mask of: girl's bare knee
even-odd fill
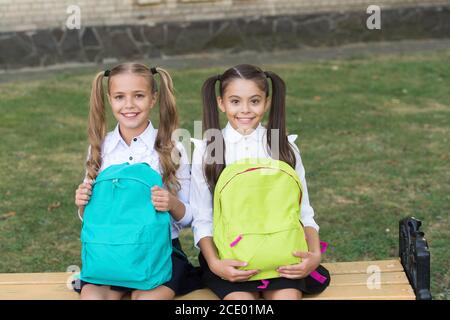
[[[134,300],[170,300],[174,299],[175,295],[175,292],[171,289],[165,286],[160,286],[156,288],[151,290],[134,290],[131,295],[131,299]]]
[[[300,290],[296,289],[281,289],[279,290],[273,290],[264,292],[263,295],[264,299],[271,300],[301,300],[302,298],[302,293]]]
[[[80,298],[82,300],[119,300],[122,298],[123,294],[119,292],[111,290],[109,286],[100,286],[89,284],[85,284],[87,285],[84,285],[81,291]]]
[[[83,287],[80,294],[80,299],[83,300],[104,300],[106,299],[106,295],[104,294],[104,290],[97,286],[89,284],[87,284],[83,286]]]
[[[225,296],[223,300],[255,300],[259,298],[259,293],[257,292],[232,292]]]

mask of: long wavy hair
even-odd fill
[[[155,73],[159,74],[160,78],[159,92],[155,78],[150,69],[145,65],[138,63],[124,63],[116,66],[109,71],[107,86],[108,93],[113,76],[118,74],[129,73],[145,77],[148,81],[152,93],[158,93],[159,115],[159,125],[154,147],[158,153],[162,171],[163,182],[167,187],[170,192],[174,193],[181,187],[176,177],[176,172],[179,167],[180,152],[172,152],[175,147],[172,137],[172,133],[178,126],[178,117],[174,92],[173,82],[168,72],[162,68],[158,67],[153,69]],[[88,125],[88,134],[90,147],[90,151],[86,166],[87,174],[90,179],[95,179],[99,173],[102,164],[101,151],[102,145],[106,135],[107,126],[106,121],[105,96],[103,86],[103,79],[106,77],[103,71],[97,74],[93,80],[90,101],[90,107]]]

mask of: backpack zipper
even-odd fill
[[[228,180],[224,186],[223,186],[219,192],[221,194],[224,189],[231,181],[232,180],[239,175],[252,171],[254,171],[260,169],[266,169],[279,170],[290,176],[296,183],[300,190],[300,196],[299,203],[301,202],[303,191],[300,185],[297,181],[290,173],[285,170],[281,169],[277,169],[270,167],[253,167],[255,168],[250,168],[236,174]]]
[[[145,185],[150,188],[153,188],[148,183],[140,179],[131,177],[126,177],[122,178],[114,178],[102,179],[95,182],[98,183],[106,181],[112,181],[113,184],[118,186],[120,187],[124,187],[119,184],[119,180],[123,179],[136,181],[141,183]]]

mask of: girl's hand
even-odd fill
[[[88,181],[79,185],[76,191],[75,198],[75,203],[78,208],[81,208],[87,205],[90,199],[92,192],[92,180],[88,180]]]
[[[210,266],[211,271],[223,279],[232,282],[241,282],[248,281],[250,277],[256,275],[260,270],[240,270],[236,268],[240,267],[247,266],[247,263],[242,261],[227,259],[221,260],[216,258]]]
[[[299,279],[307,277],[310,273],[317,269],[320,264],[321,260],[321,252],[294,252],[293,254],[294,256],[302,258],[302,262],[292,265],[282,266],[277,269],[281,277],[292,279]]]
[[[151,199],[154,206],[157,211],[168,211],[172,210],[174,203],[173,195],[168,191],[157,186],[153,186],[151,190]]]

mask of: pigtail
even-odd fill
[[[225,145],[221,130],[220,131],[219,112],[217,103],[216,90],[215,86],[217,81],[220,81],[220,76],[214,76],[207,79],[204,83],[202,87],[203,111],[203,134],[213,133],[210,130],[215,129],[212,137],[207,137],[207,145],[205,159],[204,174],[210,190],[213,192],[216,184],[221,173],[225,167]],[[219,144],[222,146],[222,150],[216,150],[215,148],[209,152],[209,147],[216,139],[220,139]],[[216,158],[217,152],[222,152],[218,163],[211,159]]]
[[[88,135],[90,147],[90,151],[88,159],[86,163],[87,177],[93,180],[96,178],[100,169],[102,162],[101,152],[102,144],[106,134],[106,118],[104,92],[102,81],[104,77],[104,72],[99,72],[93,80],[90,99],[90,108],[88,122]]]
[[[180,185],[176,177],[176,172],[179,167],[180,153],[176,148],[172,140],[172,134],[178,127],[178,116],[176,106],[176,100],[174,94],[173,82],[168,72],[162,68],[156,67],[158,68],[152,68],[152,73],[159,73],[161,81],[159,96],[159,105],[160,109],[159,116],[160,120],[155,145],[155,149],[159,154],[163,175],[163,180],[169,191],[174,194],[180,189]],[[156,83],[154,87],[156,89]]]
[[[271,152],[273,143],[271,135],[272,129],[279,129],[279,139],[278,143],[279,149],[279,159],[291,165],[291,167],[295,169],[296,163],[295,153],[289,143],[287,136],[285,119],[286,117],[285,105],[286,97],[286,89],[285,82],[276,74],[267,70],[264,74],[271,79],[272,85],[272,93],[271,104],[268,123],[267,126],[267,145],[270,153]]]

